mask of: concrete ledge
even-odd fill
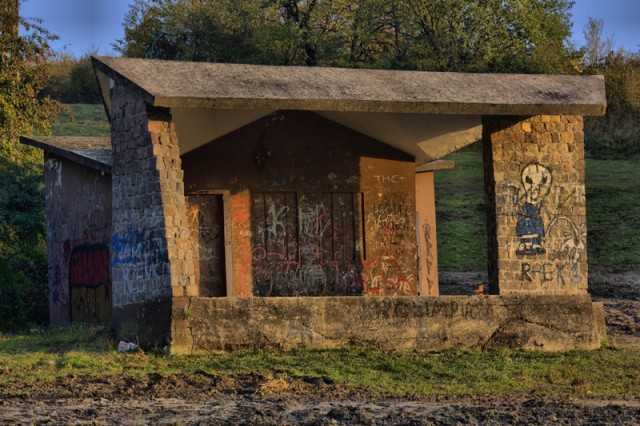
[[[437,160],[429,162],[416,166],[416,173],[433,172],[431,171],[446,170],[452,169],[455,167],[455,163],[453,161],[445,160]]]
[[[171,354],[219,352],[249,349],[333,348],[352,345],[379,347],[383,349],[438,351],[451,348],[480,348],[501,347],[548,350],[597,349],[600,345],[603,318],[595,311],[589,295],[572,296],[446,296],[433,298],[423,297],[329,297],[307,298],[213,298],[185,297],[173,299]]]

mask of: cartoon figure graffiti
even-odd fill
[[[538,164],[529,164],[522,172],[522,183],[525,190],[524,201],[518,213],[518,220],[516,226],[516,233],[520,238],[520,242],[516,251],[516,255],[532,255],[546,253],[543,244],[545,233],[544,223],[542,219],[541,212],[542,202],[549,192],[552,181],[552,176],[550,170],[543,166]]]

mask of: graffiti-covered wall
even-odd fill
[[[383,294],[406,295],[416,294],[415,202],[414,158],[380,142],[310,112],[282,111],[263,118],[183,156],[186,193],[193,194],[220,191],[229,191],[229,224],[221,224],[220,229],[229,229],[231,244],[233,296],[301,296]]]
[[[114,326],[121,336],[133,339],[137,336],[164,345],[165,331],[163,327],[168,327],[169,298],[186,294],[192,289],[193,266],[191,262],[191,248],[183,186],[178,142],[168,110],[149,107],[139,95],[128,87],[117,82],[111,90],[113,207],[113,226],[111,262],[114,286]],[[152,325],[147,329],[156,336],[138,336],[145,323]]]
[[[489,258],[489,272],[492,292],[501,294],[524,292],[555,294],[568,294],[585,293],[587,288],[586,217],[584,175],[584,138],[582,118],[573,116],[538,116],[534,117],[485,117],[483,141],[488,212]]]
[[[112,287],[109,263],[109,244],[111,237],[111,179],[109,175],[51,154],[45,154],[45,198],[47,215],[47,228],[49,293],[51,325],[64,325],[70,322],[78,322],[94,324],[108,324],[111,318],[112,302]]]

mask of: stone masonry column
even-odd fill
[[[587,290],[586,212],[584,177],[585,173],[583,120],[578,116],[549,116],[517,117],[483,116],[483,152],[485,169],[490,293],[495,294],[585,294]]]
[[[194,269],[190,245],[179,148],[174,126],[168,110],[148,106],[141,97],[129,87],[116,82],[111,92],[112,108],[112,140],[113,234],[111,248],[111,259],[113,290],[113,326],[121,337],[136,338],[144,343],[162,345],[168,343],[172,296],[195,295]]]
[[[164,218],[165,236],[167,242],[168,258],[170,265],[172,294],[174,297],[199,295],[194,277],[195,273],[194,257],[192,250],[191,231],[187,217],[187,205],[184,193],[184,175],[181,165],[179,144],[174,124],[168,110],[147,108],[148,129],[153,147],[153,155],[160,185],[160,192]]]

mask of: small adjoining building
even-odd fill
[[[165,347],[173,354],[250,348],[333,347],[351,344],[371,344],[386,348],[440,350],[445,348],[503,346],[546,349],[597,348],[604,333],[603,306],[592,302],[587,290],[586,222],[583,115],[603,115],[606,106],[603,77],[446,73],[194,63],[118,58],[92,58],[111,128],[111,139],[31,137],[22,141],[45,150],[45,167],[51,320],[55,326],[77,322],[110,324],[117,337]],[[442,157],[481,139],[485,167],[490,295],[439,296],[433,175],[436,170],[453,166]]]

